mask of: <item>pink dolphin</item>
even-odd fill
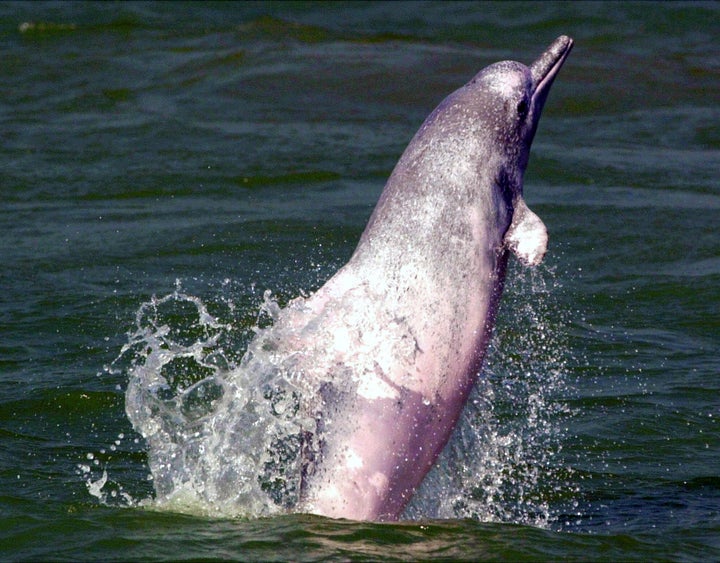
[[[396,520],[446,444],[480,370],[503,287],[509,251],[530,267],[539,264],[546,252],[547,238],[545,226],[523,201],[523,179],[531,145],[549,89],[574,44],[571,38],[562,35],[529,67],[507,60],[487,67],[443,101],[424,122],[395,167],[350,261],[313,295],[286,309],[285,323],[294,327],[299,342],[315,342],[294,352],[295,371],[308,381],[326,381],[315,414],[319,447],[313,456],[298,509],[303,512],[359,520]]]

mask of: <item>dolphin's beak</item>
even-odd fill
[[[573,40],[569,37],[564,35],[557,38],[535,62],[531,64],[530,69],[532,79],[533,91],[531,104],[533,116],[534,126],[536,127],[551,86],[555,78],[570,52],[573,46]]]

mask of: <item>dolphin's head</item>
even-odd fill
[[[476,108],[479,121],[474,128],[480,137],[480,145],[484,147],[484,157],[494,162],[495,184],[499,189],[508,207],[511,222],[504,237],[505,246],[516,254],[525,264],[536,265],[543,259],[547,245],[547,232],[543,223],[527,206],[523,199],[523,176],[528,162],[530,149],[550,87],[573,46],[572,38],[561,36],[529,67],[517,62],[505,61],[491,65],[482,70],[460,91],[465,103]]]
[[[475,99],[475,103],[483,108],[483,114],[490,121],[484,124],[485,133],[493,137],[494,146],[503,147],[507,152],[510,168],[524,172],[527,165],[530,149],[549,90],[573,45],[572,39],[566,36],[560,36],[548,48],[530,67],[514,61],[504,61],[493,64],[483,69],[466,85],[467,93]],[[521,177],[520,184],[516,189],[521,189]]]
[[[363,235],[364,239],[374,233],[379,220],[395,214],[405,222],[416,220],[418,209],[426,209],[431,218],[437,215],[437,198],[433,194],[440,190],[457,201],[472,203],[480,215],[502,229],[503,247],[511,250],[526,264],[535,265],[541,261],[546,249],[547,235],[544,225],[527,207],[523,200],[523,176],[528,162],[530,149],[549,90],[573,45],[572,38],[561,36],[529,67],[517,62],[505,61],[493,64],[480,71],[472,80],[445,98],[423,123],[396,166]],[[421,202],[412,206],[407,203],[412,197]]]

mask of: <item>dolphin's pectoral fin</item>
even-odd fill
[[[548,236],[546,228],[541,219],[529,209],[522,198],[517,198],[515,203],[512,222],[504,238],[505,244],[525,265],[536,266],[542,261],[547,248]]]

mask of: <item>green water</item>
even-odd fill
[[[720,47],[720,11],[716,3],[546,3],[331,4],[11,3],[0,4],[0,196],[0,558],[7,560],[262,560],[433,559],[710,560],[720,558],[720,384],[720,246],[717,231],[720,220]],[[489,63],[508,58],[528,63],[560,33],[575,37],[575,47],[553,88],[533,148],[524,189],[528,202],[549,228],[550,246],[545,265],[535,277],[514,266],[484,379],[496,394],[489,428],[521,440],[498,450],[499,475],[511,475],[473,518],[435,518],[431,502],[445,492],[432,482],[409,516],[416,520],[394,524],[362,524],[298,515],[253,519],[192,516],[136,506],[153,495],[145,446],[124,414],[127,367],[117,360],[143,303],[181,287],[235,327],[227,336],[229,353],[238,360],[252,332],[265,289],[271,288],[281,303],[321,285],[350,255],[391,169],[417,127],[440,100]],[[530,432],[524,403],[533,392],[543,392],[548,432]],[[91,494],[83,464],[91,468],[91,484],[107,473],[103,499]],[[540,319],[553,346],[525,339]],[[460,452],[476,461],[488,452]],[[529,376],[517,367],[529,359]]]

